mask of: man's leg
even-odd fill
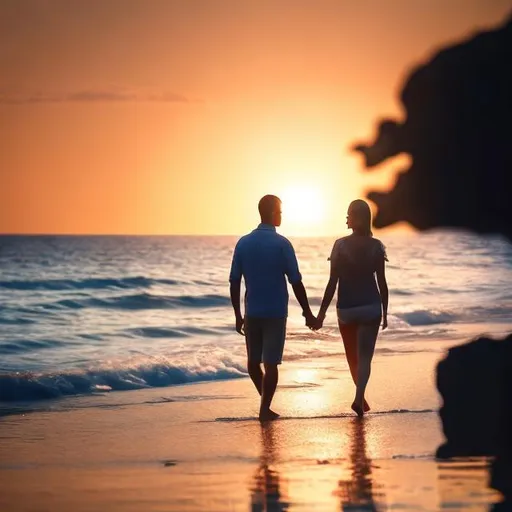
[[[278,384],[278,364],[264,363],[265,373],[263,379],[263,389],[259,416],[260,420],[271,420],[277,418],[279,415],[271,410],[270,406]]]
[[[279,415],[270,409],[271,403],[277,387],[278,381],[278,365],[281,363],[286,333],[286,318],[271,318],[265,320],[263,324],[263,360],[265,372],[263,378],[262,395],[259,418],[264,421],[276,419]]]
[[[261,363],[257,362],[253,362],[249,360],[247,366],[249,375],[260,396],[262,395],[263,387],[263,373],[261,369]]]
[[[262,395],[263,385],[263,374],[261,369],[262,351],[263,344],[262,343],[263,330],[262,328],[261,319],[246,317],[245,320],[246,345],[247,353],[247,366],[249,375],[260,396]]]

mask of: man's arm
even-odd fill
[[[236,331],[243,336],[245,334],[244,329],[244,320],[241,313],[240,300],[241,280],[232,280],[230,283],[230,292],[231,302],[234,310],[235,316]]]
[[[306,325],[309,327],[316,325],[316,319],[313,315],[310,308],[305,288],[302,282],[302,277],[299,270],[298,263],[294,249],[291,243],[287,239],[284,251],[285,261],[285,272],[292,287],[295,295],[302,309],[302,314],[306,320]]]
[[[233,256],[229,279],[230,283],[230,296],[235,315],[235,326],[236,330],[239,334],[244,335],[244,320],[241,313],[240,300],[240,296],[242,273],[242,266],[241,264],[238,243],[234,251]]]
[[[316,319],[313,315],[310,308],[305,288],[301,279],[299,281],[292,283],[292,287],[295,295],[302,309],[302,314],[306,320],[306,325],[309,327],[313,327],[316,323]]]

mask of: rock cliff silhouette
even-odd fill
[[[406,81],[400,97],[406,112],[404,122],[388,119],[380,122],[376,139],[371,145],[359,144],[353,148],[364,155],[366,168],[371,168],[400,153],[408,153],[412,158],[412,166],[398,177],[393,189],[386,193],[372,191],[367,196],[379,207],[374,222],[375,228],[385,227],[399,221],[406,221],[421,230],[444,227],[468,229],[480,234],[502,234],[512,243],[512,16],[503,25],[494,30],[483,32],[461,43],[442,50],[428,62],[414,70]],[[512,510],[512,334],[501,341],[483,337],[451,349],[437,368],[437,386],[443,400],[440,414],[446,441],[438,450],[437,457],[482,455],[494,457],[490,485],[503,493],[506,499],[499,507],[504,510]]]
[[[379,229],[399,221],[406,221],[421,230],[440,227],[468,228],[478,233],[502,233],[512,241],[512,92],[512,16],[504,25],[494,30],[483,32],[464,42],[439,51],[430,61],[414,70],[406,81],[400,97],[406,112],[404,123],[389,119],[381,121],[376,140],[370,145],[358,144],[353,148],[364,155],[366,168],[371,168],[400,153],[409,153],[412,158],[412,165],[406,172],[400,175],[393,189],[389,193],[370,192],[368,196],[379,208],[373,224]]]

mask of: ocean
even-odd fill
[[[58,397],[187,384],[193,382],[246,377],[244,339],[235,332],[228,287],[228,277],[233,249],[238,237],[221,236],[0,236],[0,402],[36,401]],[[389,356],[405,352],[440,351],[483,333],[499,336],[512,330],[512,246],[499,237],[484,237],[458,232],[433,232],[425,234],[387,234],[381,237],[388,251],[387,275],[390,292],[389,328],[380,334],[375,353]],[[344,352],[336,325],[335,302],[330,307],[324,329],[315,333],[306,328],[290,286],[291,298],[284,361],[320,358]],[[318,311],[329,270],[328,258],[335,237],[323,238],[290,238],[296,250],[303,279],[314,313]]]

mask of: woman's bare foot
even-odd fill
[[[371,410],[371,409],[369,405],[366,400],[365,398],[364,402],[363,407],[364,412],[367,412]]]
[[[262,421],[272,421],[277,419],[281,415],[269,409],[266,411],[260,411],[259,416],[259,420]]]
[[[356,402],[353,402],[351,407],[354,412],[359,416],[357,417],[362,417],[364,414],[364,412],[360,405],[356,404]]]

